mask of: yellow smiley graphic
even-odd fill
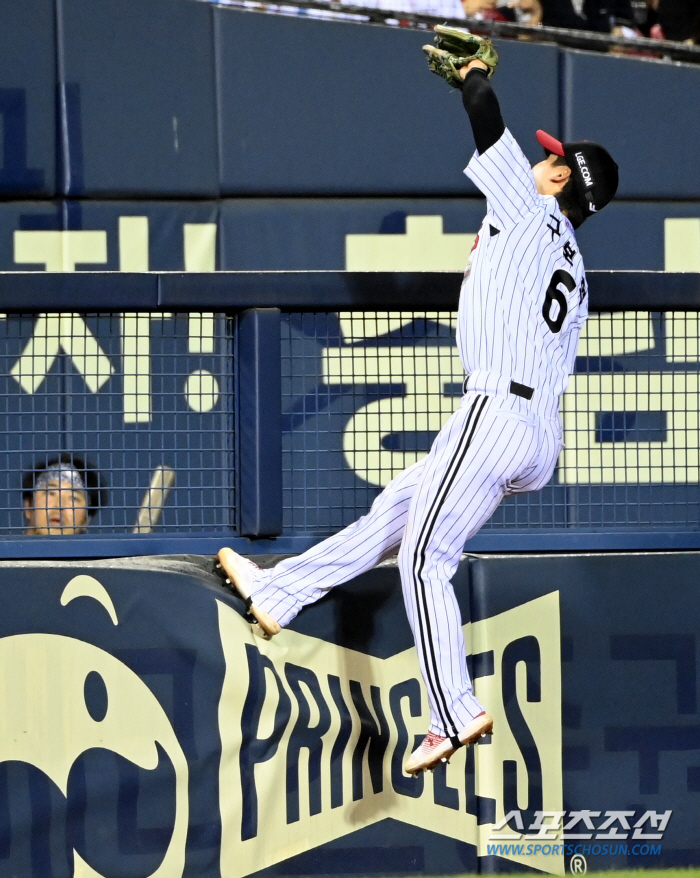
[[[35,766],[42,771],[67,795],[68,778],[72,765],[85,751],[95,748],[110,750],[145,770],[154,770],[159,763],[158,743],[171,761],[175,774],[175,817],[172,835],[163,860],[149,878],[180,878],[184,870],[188,817],[188,765],[172,726],[162,707],[146,684],[128,667],[113,656],[91,644],[61,635],[36,633],[10,636],[0,639],[0,667],[4,683],[0,690],[0,762],[15,760]],[[112,602],[103,586],[91,577],[81,576],[71,581],[64,592],[64,605],[76,597],[89,597],[112,609]],[[107,696],[104,711],[92,716],[85,699],[85,680],[98,674]],[[74,878],[106,878],[88,864],[74,851]],[[117,616],[110,613],[115,624]]]

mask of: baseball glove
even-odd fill
[[[498,63],[498,55],[490,40],[471,33],[465,29],[436,24],[434,29],[436,34],[434,41],[435,45],[424,45],[423,50],[427,57],[429,67],[431,71],[447,81],[451,85],[461,88],[463,81],[459,74],[459,69],[475,59],[481,60],[489,68],[488,75],[490,77]]]

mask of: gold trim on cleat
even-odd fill
[[[228,578],[226,581],[232,585],[239,595],[247,604],[248,612],[256,619],[259,626],[268,639],[282,631],[279,623],[263,610],[251,602],[251,586],[248,568],[251,563],[226,546],[220,550],[217,557]]]

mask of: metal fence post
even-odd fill
[[[240,529],[241,536],[268,537],[281,535],[283,526],[282,518],[281,361],[281,311],[276,308],[252,308],[240,313],[238,332],[238,362],[237,367],[239,460],[238,464]]]

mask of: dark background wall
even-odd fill
[[[219,222],[218,268],[343,268],[346,233],[401,233],[405,215],[442,214],[446,232],[475,232],[484,204],[461,172],[474,147],[458,94],[427,73],[420,47],[429,37],[415,30],[253,13],[186,0],[5,0],[0,31],[0,192],[8,202],[0,206],[0,270],[13,269],[12,231],[40,227],[27,215],[54,215],[43,228],[107,228],[115,215],[159,213],[170,232],[154,231],[153,268],[177,266],[182,205],[170,199],[208,201]],[[687,65],[558,49],[553,45],[500,41],[501,64],[495,82],[506,121],[533,162],[541,154],[533,133],[539,127],[566,138],[597,138],[607,145],[622,167],[619,202],[581,231],[588,268],[663,268],[663,219],[700,215],[700,172],[694,159],[699,138],[700,69]],[[671,150],[662,132],[674,132]],[[52,203],[27,205],[36,198]]]

